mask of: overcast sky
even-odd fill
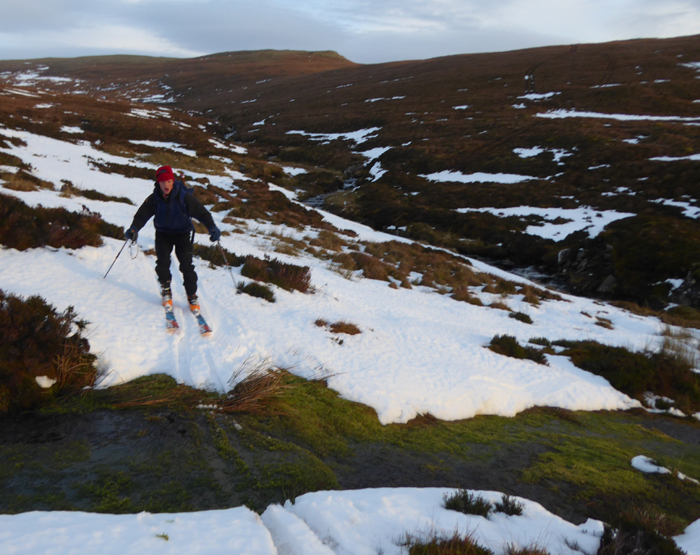
[[[647,37],[667,37],[700,34],[700,0],[2,0],[0,23],[0,59],[16,59],[111,54],[138,54],[179,57],[192,57],[219,52],[263,49],[334,50],[354,62],[367,63],[428,58],[453,54],[510,50],[538,46],[596,42]]]

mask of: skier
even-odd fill
[[[178,328],[177,324],[172,316],[172,300],[170,264],[173,246],[179,262],[184,281],[184,285],[191,311],[199,318],[200,307],[197,296],[197,277],[192,260],[193,256],[194,227],[190,218],[194,217],[207,227],[212,242],[219,241],[221,234],[208,210],[194,197],[181,180],[176,180],[171,166],[161,166],[156,172],[154,192],[149,195],[137,211],[130,226],[125,233],[125,239],[135,241],[141,228],[153,217],[155,229],[156,271],[169,328]]]

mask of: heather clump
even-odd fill
[[[87,323],[79,319],[71,306],[61,313],[37,295],[25,299],[0,291],[0,412],[7,412],[40,408],[53,398],[81,392],[85,387],[94,385],[97,374],[94,364],[95,356],[90,354],[88,340],[83,336]]]
[[[75,249],[87,246],[100,246],[102,242],[101,235],[123,237],[122,228],[105,223],[97,213],[86,211],[75,213],[61,208],[49,209],[41,207],[34,208],[27,205],[20,200],[0,193],[0,244],[20,250],[45,246],[71,248]]]
[[[296,290],[303,293],[309,290],[310,284],[310,268],[306,266],[302,267],[292,264],[283,263],[277,259],[262,259],[252,256],[247,256],[241,272],[243,276],[263,282],[270,283],[288,291]]]

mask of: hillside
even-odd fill
[[[488,121],[454,95],[433,123],[399,122],[402,89],[380,90],[373,80],[348,113],[322,104],[322,83],[416,74],[427,96],[430,71],[445,77],[509,56],[464,57],[378,66],[355,66],[333,54],[263,52],[213,56],[194,61],[110,58],[54,62],[5,63],[0,74],[0,479],[0,548],[79,546],[90,534],[104,552],[135,549],[124,525],[153,553],[204,548],[244,552],[252,541],[260,553],[350,553],[357,544],[368,553],[401,553],[398,535],[480,530],[478,540],[500,555],[511,542],[524,549],[546,537],[550,555],[592,553],[628,525],[643,537],[694,550],[700,513],[700,395],[698,311],[689,306],[644,306],[572,295],[495,266],[485,258],[531,263],[528,248],[549,256],[581,242],[619,264],[621,239],[607,251],[601,246],[631,230],[615,227],[644,216],[657,227],[640,230],[669,240],[683,261],[694,257],[696,189],[683,189],[683,207],[662,206],[645,189],[613,197],[611,184],[575,188],[564,179],[616,168],[587,169],[583,141],[560,153],[559,119],[536,117],[561,94],[521,100],[525,108],[503,106],[552,136],[516,134],[519,147],[486,138],[522,124],[519,119],[496,119],[481,140],[496,157],[479,159],[465,146],[440,135]],[[215,331],[202,339],[185,303],[181,276],[174,270],[175,313],[182,326],[180,335],[167,335],[155,277],[154,230],[149,222],[135,244],[126,244],[122,232],[153,187],[154,170],[164,163],[175,167],[224,232],[218,246],[198,226],[194,246],[203,312]],[[193,83],[217,64],[229,68],[229,83],[242,83],[234,116],[186,107],[188,102],[214,102],[215,94],[165,88],[147,77],[158,67],[191,67],[177,79]],[[458,495],[463,487],[489,500],[485,517],[446,509],[442,496]],[[636,126],[653,124],[566,117],[585,133],[638,133]],[[690,141],[694,128],[691,120],[661,121],[653,156],[669,155],[671,130]],[[495,506],[503,494],[516,496],[525,513],[508,516]],[[322,198],[329,212],[307,201],[355,178],[347,190]],[[461,218],[485,237],[468,237],[448,223]],[[638,145],[601,139],[615,156]],[[653,113],[694,119],[680,104]],[[275,92],[277,100],[251,95],[257,78],[259,88]],[[504,182],[472,183],[465,176],[480,174]],[[494,84],[467,102],[486,104]],[[654,167],[646,154],[625,168]],[[415,134],[391,143],[386,129]],[[329,89],[353,99],[355,85]],[[294,83],[309,94],[286,100]],[[527,59],[561,48],[517,53]],[[644,288],[650,284],[631,273],[625,279]],[[668,169],[690,161],[658,162]],[[177,520],[188,534],[167,527]],[[537,176],[535,184],[512,176]]]
[[[335,192],[322,200],[328,210],[381,229],[493,261],[508,269],[532,267],[573,293],[633,301],[659,308],[671,302],[698,307],[699,300],[697,266],[700,255],[698,242],[697,153],[700,83],[696,78],[700,56],[700,37],[541,48],[505,53],[454,56],[424,61],[356,66],[332,53],[261,52],[222,54],[190,60],[54,60],[0,63],[6,82],[22,82],[22,72],[41,70],[39,75],[82,80],[42,85],[95,93],[108,98],[143,99],[211,116],[223,123],[217,133],[246,143],[259,157],[304,165],[314,170],[290,185],[312,197]],[[578,226],[551,234],[539,228],[576,220],[577,209],[626,215],[595,238]],[[502,209],[526,206],[516,214]]]

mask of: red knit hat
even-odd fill
[[[158,168],[156,172],[156,181],[160,183],[161,182],[170,180],[174,180],[174,174],[172,168],[169,166],[163,166]]]

